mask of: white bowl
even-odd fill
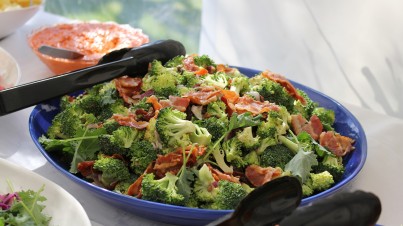
[[[7,181],[9,181],[15,191],[30,190],[37,191],[44,185],[44,189],[41,194],[47,199],[44,203],[45,206],[44,213],[52,218],[50,222],[50,226],[68,226],[72,225],[91,226],[90,220],[82,205],[71,194],[55,183],[45,178],[38,174],[6,160],[1,158],[0,159],[0,194],[11,192]]]
[[[0,12],[0,39],[5,37],[11,34],[21,27],[39,11],[41,5],[33,5],[33,6],[22,8],[15,9],[6,11]]]
[[[15,59],[6,51],[0,47],[0,63],[1,61],[0,68],[0,87],[7,88],[9,88],[15,86],[19,83],[21,77],[20,70],[19,66]]]

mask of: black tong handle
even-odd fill
[[[173,40],[164,40],[146,44],[136,48],[118,50],[104,56],[97,65],[59,75],[57,76],[13,87],[0,92],[0,116],[17,111],[22,109],[39,103],[43,101],[93,86],[93,85],[101,83],[123,75],[136,76],[143,76],[147,71],[149,63],[153,60],[158,60],[165,62],[174,57],[180,55],[185,55],[185,49],[181,43]]]

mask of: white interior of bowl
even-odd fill
[[[15,59],[6,51],[0,47],[0,63],[1,61],[0,68],[0,86],[7,88],[12,87],[18,84],[20,80],[21,77],[20,70],[19,66]]]
[[[36,5],[28,7],[12,10],[1,12],[0,13],[0,39],[11,34],[16,31],[16,30],[22,26],[39,11],[40,7],[40,5]]]

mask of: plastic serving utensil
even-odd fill
[[[296,210],[290,215],[284,218],[279,224],[281,226],[296,226],[300,225],[311,226],[319,226],[323,225],[332,226],[337,226],[341,225],[346,226],[364,226],[375,225],[381,213],[381,203],[378,197],[373,194],[362,191],[357,191],[353,192],[349,192],[339,193],[325,199],[314,202],[308,206],[301,207]]]
[[[39,52],[46,55],[57,58],[70,59],[74,60],[75,59],[79,59],[84,57],[84,55],[78,52],[62,48],[58,48],[46,45],[43,45],[38,48],[38,50]]]
[[[49,78],[40,80],[30,83],[24,84],[0,91],[0,116],[37,104],[46,100],[70,93],[79,90],[87,88],[92,86],[124,75],[133,76],[144,76],[147,72],[149,63],[154,60],[159,60],[164,63],[176,56],[186,54],[184,46],[179,42],[172,40],[163,40],[150,43],[134,48],[129,48],[113,51],[102,58],[97,65],[59,75]]]
[[[208,226],[253,226],[274,225],[280,221],[286,216],[292,213],[300,204],[302,197],[302,189],[299,180],[294,177],[284,176],[268,182],[252,191],[252,192],[241,201],[233,213],[224,216],[215,221],[211,222]]]

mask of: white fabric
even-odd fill
[[[246,1],[238,0],[229,1],[221,0],[204,0],[202,15],[202,30],[200,44],[200,54],[207,54],[220,62],[232,65],[248,67],[262,70],[267,69],[284,75],[290,79],[320,91],[339,101],[347,102],[393,116],[403,118],[403,15],[401,11],[403,7],[403,2],[398,0],[353,0],[329,1],[301,0],[297,1],[293,0],[278,1],[268,0],[250,0]]]

